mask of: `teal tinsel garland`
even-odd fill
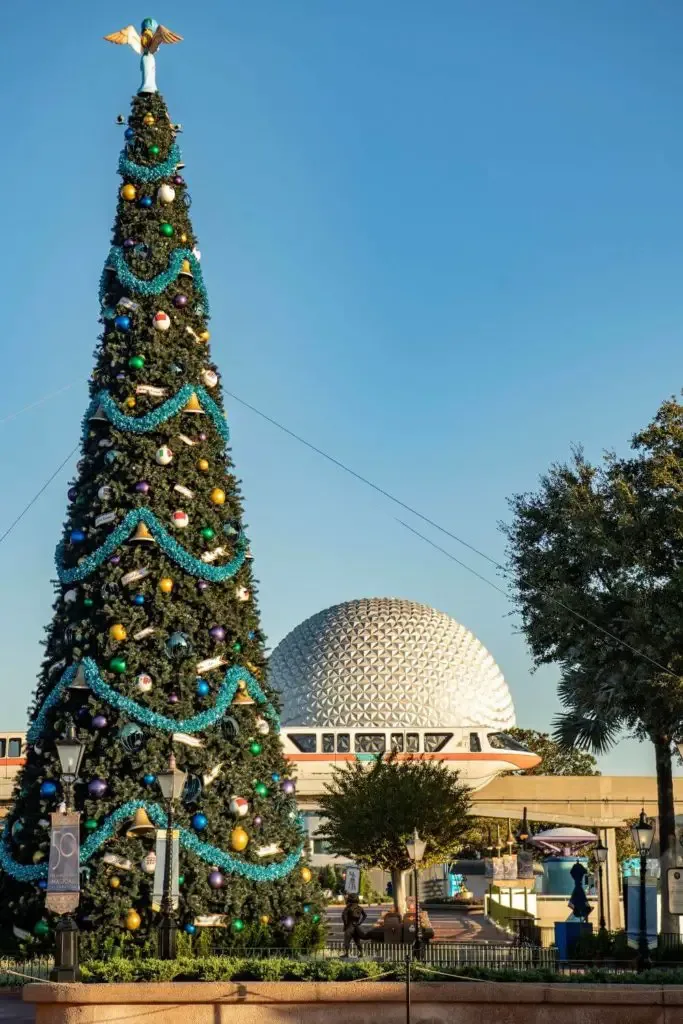
[[[165,161],[154,166],[147,166],[138,164],[128,159],[124,149],[121,153],[119,161],[118,170],[122,177],[136,182],[147,183],[152,183],[175,174],[177,165],[181,160],[181,150],[174,142],[169,151],[169,155]]]
[[[110,534],[105,542],[91,554],[82,558],[77,566],[71,569],[63,568],[64,543],[60,542],[57,546],[55,560],[58,576],[61,583],[67,584],[84,580],[93,572],[125,541],[140,522],[144,522],[165,554],[185,571],[193,576],[215,582],[223,582],[236,574],[244,563],[248,546],[247,538],[240,534],[237,542],[238,550],[234,558],[223,566],[217,566],[205,563],[187,552],[169,533],[149,508],[140,507],[129,511],[119,526]]]
[[[178,832],[181,845],[190,850],[208,864],[219,867],[224,871],[258,882],[268,882],[283,878],[293,870],[301,859],[303,844],[281,861],[264,866],[241,860],[199,839],[193,832],[181,827]],[[111,838],[122,823],[132,818],[138,809],[144,809],[157,828],[165,828],[167,823],[166,813],[158,804],[139,800],[130,800],[109,815],[97,831],[91,834],[80,849],[80,863],[85,864],[101,846]],[[9,828],[7,823],[4,829],[0,846],[0,868],[15,879],[24,882],[32,882],[47,877],[48,869],[46,864],[22,865],[15,861],[11,852]]]
[[[226,445],[229,441],[229,429],[225,418],[220,408],[201,385],[187,384],[182,386],[175,395],[147,414],[138,417],[123,413],[106,390],[101,391],[92,400],[86,411],[82,426],[82,437],[84,444],[88,437],[90,428],[90,418],[100,405],[110,423],[120,431],[137,434],[144,434],[157,429],[160,425],[181,412],[193,394],[196,394],[203,408],[212,420],[221,438]]]
[[[254,677],[246,670],[236,665],[226,671],[213,707],[195,715],[191,718],[179,720],[170,718],[150,710],[115,690],[103,680],[95,660],[85,656],[81,662],[87,684],[94,693],[105,702],[123,712],[130,718],[143,724],[169,733],[180,732],[191,734],[201,732],[221,720],[230,706],[240,680],[244,680],[248,692],[260,705],[265,705],[264,712],[273,723],[275,730],[279,733],[279,716]],[[79,665],[75,664],[67,668],[46,698],[27,733],[27,742],[32,744],[38,741],[44,732],[48,715],[52,709],[60,700],[76,674]]]
[[[171,254],[167,270],[148,280],[137,277],[127,265],[122,247],[112,246],[100,282],[99,298],[102,305],[108,290],[107,270],[112,268],[123,287],[136,294],[148,296],[161,294],[178,277],[185,259],[189,261],[193,274],[194,290],[202,299],[206,316],[209,317],[209,305],[200,265],[192,250],[185,248],[175,249]]]

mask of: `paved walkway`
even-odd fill
[[[0,996],[0,1022],[11,1021],[17,1024],[34,1024],[35,1018],[34,1008],[23,1003],[20,997]]]
[[[449,906],[426,908],[435,934],[435,941],[476,942],[510,943],[510,937],[494,925],[482,914],[467,914]],[[343,929],[341,921],[342,906],[331,906],[327,908],[328,936],[331,941],[341,941],[343,937]],[[367,919],[363,927],[368,928],[374,924],[382,913],[390,908],[388,904],[381,906],[366,906]]]

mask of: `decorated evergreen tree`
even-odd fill
[[[110,39],[131,44],[143,55],[143,87],[133,99],[118,169],[122,179],[112,243],[100,284],[102,332],[82,432],[82,452],[56,560],[58,579],[53,621],[47,632],[46,653],[31,710],[26,764],[18,776],[14,803],[0,845],[3,876],[0,916],[21,940],[31,935],[49,943],[56,919],[44,908],[51,814],[64,799],[55,743],[73,724],[85,750],[73,794],[73,807],[81,813],[81,900],[76,917],[82,930],[94,933],[98,944],[106,937],[148,938],[158,921],[152,907],[155,828],[164,829],[167,818],[156,776],[167,768],[171,751],[187,778],[175,814],[180,837],[178,922],[190,936],[210,920],[221,924],[226,941],[267,945],[314,941],[321,928],[319,890],[303,860],[303,839],[291,777],[279,742],[277,702],[266,681],[264,647],[238,485],[229,453],[219,374],[209,355],[209,311],[176,132],[154,81],[153,54],[159,43],[180,39],[149,21],[139,37],[132,27]]]

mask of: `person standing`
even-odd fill
[[[362,946],[361,944],[363,937],[361,926],[367,917],[364,909],[360,906],[357,895],[349,895],[342,916],[342,922],[344,930],[344,956],[349,957],[352,943],[354,941],[360,955],[362,955]]]

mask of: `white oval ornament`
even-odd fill
[[[98,496],[101,500],[105,501],[110,499],[112,495],[112,488],[108,485],[104,485],[98,489]]]
[[[218,382],[218,375],[214,371],[206,369],[202,373],[202,381],[207,387],[212,388],[216,386]]]
[[[189,523],[189,517],[187,513],[182,510],[176,510],[172,516],[172,522],[174,527],[181,529],[183,529],[187,527]]]
[[[263,718],[258,718],[256,721],[256,727],[258,732],[262,735],[266,735],[269,733],[270,729],[269,723]]]
[[[143,871],[148,874],[154,874],[156,867],[156,861],[157,859],[155,851],[150,851],[141,859],[140,866]]]
[[[142,673],[137,676],[136,683],[137,687],[140,692],[147,693],[152,689],[153,683],[152,679],[147,673]]]
[[[162,202],[168,204],[174,201],[176,196],[175,189],[171,186],[165,183],[159,187],[157,194],[158,199]]]
[[[74,603],[78,597],[78,592],[74,589],[70,589],[64,593],[64,602],[68,604]]]
[[[232,796],[229,805],[230,813],[237,817],[244,817],[248,813],[249,807],[248,801],[244,798],[237,796]]]
[[[171,323],[170,317],[163,311],[159,311],[154,315],[153,322],[154,328],[159,331],[164,332],[169,330]]]
[[[155,455],[155,461],[160,465],[167,465],[173,460],[173,452],[168,446],[164,445],[158,449]]]

